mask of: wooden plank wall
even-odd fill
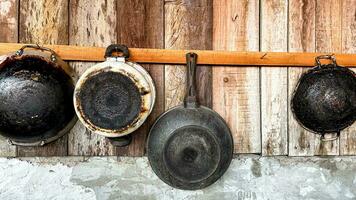
[[[287,122],[287,101],[287,68],[279,68],[265,67],[261,69],[261,109],[262,151],[262,155],[285,155],[288,153],[287,148]],[[272,0],[270,1],[262,1],[260,5],[261,7],[261,18],[260,49],[263,51],[287,51],[288,31],[288,1],[282,0]]]
[[[10,0],[6,1],[0,1],[0,41],[3,42],[18,42],[18,0]],[[16,147],[12,146],[7,143],[6,139],[1,136],[0,137],[0,156],[9,156],[11,157],[16,156]]]
[[[19,28],[18,32],[19,36],[19,42],[26,43],[36,43],[41,44],[45,43],[52,44],[68,44],[68,1],[66,0],[51,1],[43,0],[34,1],[28,0],[21,0],[19,7]],[[68,136],[67,135],[43,147],[17,147],[17,156],[62,156],[67,155]]]
[[[328,52],[356,53],[356,0],[183,0],[64,0],[52,1],[42,0],[0,0],[0,42],[20,42],[83,45],[104,47],[113,43],[121,43],[131,47],[165,48],[170,49],[202,49],[252,51]],[[231,129],[234,139],[235,153],[256,154],[275,156],[356,155],[356,124],[343,131],[339,140],[326,143],[320,142],[320,137],[303,129],[296,121],[290,108],[290,98],[299,77],[307,69],[294,67],[280,68],[262,68],[247,66],[243,68],[199,66],[198,71],[198,82],[199,98],[201,103],[216,110],[227,122]],[[153,112],[145,124],[133,134],[133,141],[130,146],[123,148],[116,148],[105,138],[90,132],[79,121],[68,135],[55,142],[44,147],[30,148],[9,146],[4,138],[0,137],[0,156],[64,156],[68,155],[99,156],[115,155],[122,156],[143,156],[145,152],[145,142],[149,128],[158,116],[166,110],[182,102],[185,91],[186,68],[181,65],[144,65],[155,81],[157,92],[157,101]],[[95,63],[80,62],[69,63],[79,75]]]
[[[234,147],[235,153],[261,153],[261,141],[260,130],[261,126],[260,119],[260,69],[256,67],[235,68],[233,67],[215,67],[213,70],[213,109],[223,116],[229,125],[234,137]],[[214,14],[213,50],[259,51],[259,0],[254,0],[250,1],[246,0],[233,0],[225,1],[215,0],[213,6],[214,10]]]
[[[290,52],[315,52],[315,17],[316,1],[296,1],[289,1],[289,30],[288,47]],[[288,128],[289,134],[289,150],[288,155],[293,156],[310,156],[314,155],[315,149],[315,135],[302,128],[295,119],[292,112],[291,113],[290,104],[288,104],[288,118],[289,124]],[[302,73],[309,69],[303,68],[298,68],[288,68],[288,98],[291,99],[293,91]]]

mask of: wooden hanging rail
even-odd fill
[[[213,65],[224,65],[247,66],[302,66],[309,67],[315,65],[315,57],[319,55],[325,55],[325,53],[297,53],[275,52],[246,52],[224,51],[196,50],[180,50],[158,49],[130,48],[130,56],[129,60],[140,63],[151,63],[174,64],[185,64],[185,54],[188,52],[194,52],[199,55],[198,64]],[[64,45],[44,45],[44,46],[52,49],[63,59],[69,61],[104,61],[103,57],[105,48],[99,47],[88,47]],[[356,54],[334,54],[339,65],[350,67],[356,67]],[[26,44],[12,43],[0,43],[0,55],[6,54],[17,50]]]

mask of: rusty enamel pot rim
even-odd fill
[[[15,52],[11,53],[7,55],[0,56],[0,65],[4,65],[7,61],[11,60],[16,61],[14,60],[33,59],[41,60],[51,65],[55,69],[60,69],[64,71],[64,73],[68,75],[70,83],[74,88],[74,84],[77,78],[76,74],[72,68],[65,62],[52,50],[48,48],[37,45],[25,45],[21,48]],[[56,131],[56,135],[50,136],[45,136],[40,137],[36,136],[37,139],[30,138],[23,138],[6,136],[8,143],[12,145],[25,146],[42,146],[48,143],[50,143],[58,139],[68,133],[69,131],[74,125],[77,120],[75,113],[73,111],[73,116],[62,129],[57,132]]]
[[[154,106],[156,96],[156,92],[153,80],[147,71],[141,66],[137,64],[132,62],[126,61],[124,57],[107,57],[106,61],[97,64],[85,71],[78,81],[75,88],[73,98],[75,110],[79,119],[84,125],[87,128],[93,132],[100,135],[111,138],[119,137],[127,135],[138,129],[145,121],[149,115],[152,111]],[[118,73],[127,77],[135,83],[138,88],[142,88],[149,93],[145,95],[141,95],[142,102],[141,103],[141,109],[142,111],[130,125],[129,123],[126,127],[119,129],[109,129],[103,128],[93,124],[91,120],[86,117],[83,111],[80,100],[78,96],[83,86],[87,80],[102,72],[111,72]]]

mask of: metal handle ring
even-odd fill
[[[34,45],[26,45],[22,46],[19,50],[17,50],[15,54],[18,56],[21,56],[23,53],[25,48],[30,48],[37,49],[43,51],[49,51],[51,54],[51,58],[50,56],[51,61],[56,62],[56,60],[57,60],[55,51],[52,50],[52,49],[45,47],[41,46],[38,44]]]
[[[7,141],[9,145],[23,146],[34,147],[39,146],[43,146],[47,143],[45,142],[47,141],[43,140],[35,142],[26,143],[13,141],[14,140],[7,139]]]
[[[340,136],[340,132],[337,132],[337,135],[334,137],[329,138],[325,138],[325,134],[322,134],[320,140],[323,142],[327,142],[337,140]]]
[[[109,57],[113,57],[112,53],[113,54],[115,52],[122,53],[122,56],[114,56],[116,57],[120,57],[129,58],[130,54],[129,56],[129,50],[127,46],[118,44],[111,44],[113,45],[109,45],[106,49],[105,54],[105,58]]]
[[[317,66],[320,66],[318,67],[322,66],[322,65],[320,61],[322,59],[324,59],[331,60],[333,65],[337,66],[336,59],[333,54],[331,55],[323,55],[317,56],[315,59],[315,63],[316,61]]]

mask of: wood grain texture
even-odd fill
[[[193,1],[171,0],[165,0],[165,49],[212,49],[212,0],[199,0]],[[185,95],[186,83],[186,70],[185,66],[165,65],[165,109],[168,109],[177,105],[181,104]],[[199,95],[198,97],[202,105],[211,106],[211,68],[199,66],[197,70],[198,90]]]
[[[117,23],[118,43],[127,45],[128,47],[147,48],[164,48],[164,29],[163,31],[164,23],[164,13],[163,15],[164,3],[162,0],[149,0],[145,1],[137,0],[119,0],[117,3]],[[136,131],[132,133],[133,139],[131,144],[126,147],[116,149],[118,156],[143,156],[145,152],[145,148],[146,138],[150,127],[158,116],[164,111],[164,65],[145,64],[147,65],[143,65],[150,73],[155,83],[156,91],[156,100],[154,108],[151,114],[144,124]]]
[[[356,0],[343,0],[342,3],[342,53],[356,53]],[[340,155],[356,155],[356,122],[353,125],[341,132],[340,141]],[[352,70],[356,72],[356,67]]]
[[[261,69],[261,107],[262,151],[262,155],[288,155],[287,140],[287,128],[288,130],[287,120],[288,116],[287,111],[287,102],[288,97],[287,86],[287,68],[274,68],[266,67]],[[288,5],[288,1],[282,0],[262,0],[261,5],[261,51],[287,51],[287,37]]]
[[[315,20],[316,26],[315,28],[316,32],[316,51],[318,52],[341,53],[341,38],[342,40],[341,27],[342,22],[341,15],[341,4],[342,0],[316,0],[316,16]],[[315,145],[315,155],[339,155],[339,139],[331,142],[320,142],[320,136],[316,134]],[[327,134],[326,137],[334,137],[336,134]]]
[[[73,45],[94,46],[92,45],[104,47],[117,42],[116,27],[116,0],[99,0],[95,1],[85,0],[71,0],[69,5],[70,9],[69,18],[70,18],[69,35],[69,43]],[[78,121],[77,123],[70,133],[68,141],[68,151],[69,155],[83,155],[90,156],[115,155],[116,149],[110,142],[109,140],[102,136],[91,132],[87,129]],[[95,63],[72,62],[71,65],[80,76],[86,69],[95,64]]]
[[[68,4],[67,0],[60,0],[56,1],[44,0],[33,1],[29,0],[21,0],[20,3],[19,26],[19,41],[22,42],[44,44],[68,44]],[[62,156],[67,155],[67,134],[56,141],[41,147],[18,147],[17,152],[18,156]]]
[[[130,61],[137,62],[143,64],[180,64],[185,65],[186,61],[185,54],[193,51],[199,55],[198,65],[208,65],[227,66],[237,68],[243,68],[247,66],[254,67],[278,67],[287,68],[292,66],[295,67],[311,67],[315,66],[315,57],[327,54],[322,52],[317,53],[311,52],[278,52],[230,51],[197,50],[169,49],[136,48],[135,48],[129,48],[130,56]],[[43,46],[53,49],[63,59],[69,61],[81,61],[92,62],[103,61],[105,60],[103,56],[106,48],[102,47],[92,46],[64,45],[50,45],[44,44]],[[338,64],[351,68],[356,66],[355,54],[351,54],[335,53],[334,55],[338,61]],[[0,43],[0,54],[6,54],[17,50],[27,43]]]
[[[289,2],[289,36],[288,40],[289,52],[315,52],[315,0],[294,0]],[[288,109],[289,107],[288,116],[289,149],[288,156],[313,156],[315,151],[315,134],[304,129],[296,120],[290,107],[290,102],[297,83],[302,73],[308,70],[307,68],[288,68],[288,90],[289,94]]]
[[[213,70],[213,109],[219,113],[227,122],[233,135],[235,153],[261,153],[260,115],[260,85],[259,68],[253,67],[236,68],[232,67],[215,67]],[[214,10],[213,25],[214,25],[213,40],[213,50],[259,51],[259,0],[250,1],[246,0],[227,0],[223,1],[219,0],[214,0],[213,6]]]
[[[1,0],[0,3],[0,42],[18,42],[18,25],[17,27],[18,21],[18,1],[16,0]],[[16,156],[16,147],[8,144],[7,139],[1,136],[0,137],[0,157],[12,157]]]

